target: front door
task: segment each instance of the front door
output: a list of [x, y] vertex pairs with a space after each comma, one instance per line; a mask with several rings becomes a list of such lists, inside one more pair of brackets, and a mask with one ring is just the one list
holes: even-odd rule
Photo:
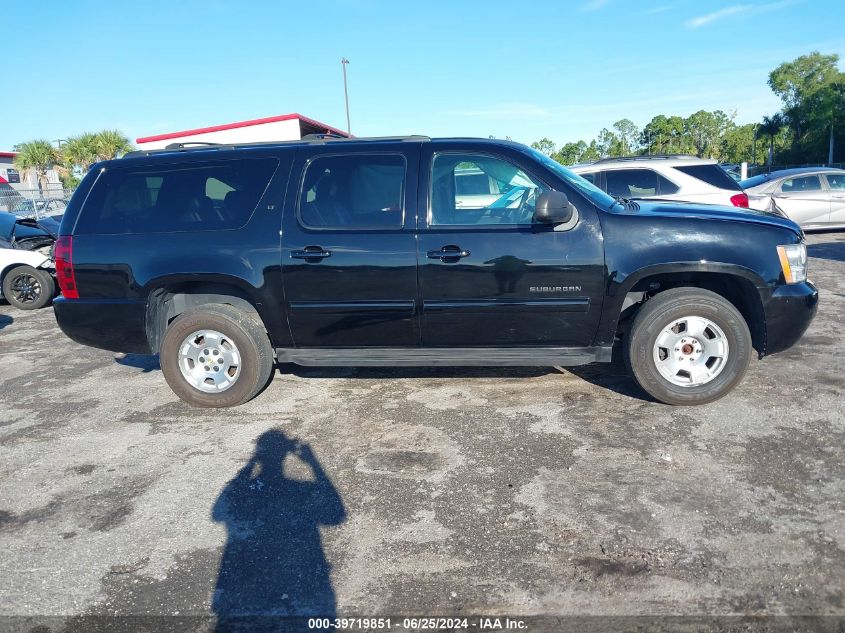
[[282, 269], [285, 297], [292, 337], [296, 347], [410, 346], [418, 344], [415, 303], [417, 294], [416, 273], [415, 214], [419, 144], [409, 143], [399, 151], [373, 143], [365, 147], [345, 148], [343, 154], [332, 154], [330, 144], [311, 147], [298, 152], [286, 198], [282, 236]]
[[774, 194], [775, 203], [788, 217], [803, 227], [822, 226], [828, 223], [831, 209], [829, 192], [822, 187], [821, 179], [819, 175], [812, 174], [787, 178], [782, 181]]
[[[421, 335], [423, 346], [505, 346], [588, 346], [593, 342], [604, 292], [604, 258], [600, 227], [595, 211], [580, 197], [576, 217], [568, 226], [541, 225], [531, 222], [537, 196], [551, 187], [530, 171], [532, 165], [518, 151], [508, 156], [465, 150], [435, 151], [424, 145], [421, 160], [428, 190], [421, 194], [418, 248], [420, 293], [422, 302]], [[469, 192], [470, 179], [477, 182]], [[574, 193], [566, 192], [574, 202]]]

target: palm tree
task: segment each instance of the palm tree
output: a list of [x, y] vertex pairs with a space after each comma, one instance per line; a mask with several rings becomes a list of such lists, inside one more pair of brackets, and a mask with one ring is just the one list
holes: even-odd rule
[[768, 166], [771, 167], [773, 159], [774, 138], [781, 130], [785, 126], [785, 121], [783, 116], [780, 112], [770, 117], [768, 116], [763, 116], [763, 120], [759, 128], [759, 133], [765, 136], [769, 136], [770, 142], [769, 154], [767, 162]]
[[21, 143], [18, 147], [18, 153], [15, 159], [16, 168], [22, 171], [33, 169], [36, 173], [38, 183], [39, 191], [43, 192], [44, 187], [47, 183], [47, 171], [60, 162], [60, 152], [48, 141], [43, 139], [39, 139], [24, 143]]
[[127, 137], [117, 130], [104, 130], [95, 134], [94, 146], [97, 160], [109, 160], [120, 156], [134, 149], [134, 147]]
[[62, 149], [63, 156], [66, 167], [72, 171], [76, 166], [81, 170], [83, 174], [87, 172], [93, 163], [98, 160], [96, 142], [96, 135], [92, 133], [84, 133], [70, 138], [69, 138]]

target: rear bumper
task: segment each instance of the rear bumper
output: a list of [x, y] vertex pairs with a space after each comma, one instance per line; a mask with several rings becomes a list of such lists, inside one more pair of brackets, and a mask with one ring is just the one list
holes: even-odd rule
[[784, 350], [795, 344], [801, 337], [809, 326], [817, 311], [818, 305], [818, 290], [811, 282], [783, 285], [776, 288], [764, 306], [766, 321], [766, 345], [765, 354], [769, 354]]
[[80, 344], [116, 352], [144, 354], [152, 353], [145, 328], [146, 312], [146, 305], [144, 301], [127, 300], [79, 299], [69, 300], [59, 296], [53, 303], [54, 312], [60, 329], [70, 338]]

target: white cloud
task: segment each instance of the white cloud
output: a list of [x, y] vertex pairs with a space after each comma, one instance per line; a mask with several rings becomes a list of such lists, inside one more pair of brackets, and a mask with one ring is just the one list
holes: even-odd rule
[[672, 4], [664, 5], [654, 7], [644, 12], [645, 15], [653, 15], [663, 13], [675, 8], [676, 5]]
[[724, 18], [741, 14], [757, 13], [761, 13], [773, 11], [789, 6], [800, 0], [780, 0], [782, 1], [756, 5], [746, 4], [742, 4], [732, 5], [711, 13], [695, 17], [688, 20], [684, 23], [686, 27], [694, 29], [707, 25]]
[[751, 5], [733, 5], [723, 9], [707, 14], [695, 17], [685, 22], [685, 25], [690, 28], [698, 28], [704, 26], [720, 19], [748, 11], [753, 8]]
[[583, 5], [581, 10], [585, 12], [590, 12], [598, 10], [602, 8], [608, 4], [609, 0], [591, 0]]

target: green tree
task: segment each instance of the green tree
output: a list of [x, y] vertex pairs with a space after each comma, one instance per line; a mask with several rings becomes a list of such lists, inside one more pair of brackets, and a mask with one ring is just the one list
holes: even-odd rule
[[18, 153], [15, 159], [16, 168], [22, 171], [33, 169], [36, 173], [39, 190], [43, 192], [47, 182], [47, 172], [60, 162], [60, 153], [48, 140], [39, 139], [28, 142], [22, 143], [17, 146]]
[[633, 154], [637, 145], [639, 144], [639, 129], [630, 119], [624, 118], [614, 123], [613, 127], [616, 131], [619, 142], [619, 154], [623, 156]]
[[540, 140], [533, 142], [531, 145], [532, 148], [545, 154], [548, 156], [552, 156], [555, 152], [556, 148], [556, 143], [545, 137]]
[[773, 91], [783, 102], [782, 119], [792, 132], [789, 159], [796, 162], [816, 162], [825, 159], [832, 160], [837, 138], [843, 141], [843, 119], [845, 115], [845, 74], [838, 70], [839, 55], [823, 55], [818, 52], [813, 52], [780, 65], [770, 73], [768, 82]]
[[62, 149], [62, 155], [66, 166], [71, 170], [76, 168], [84, 174], [90, 169], [91, 165], [98, 160], [97, 135], [90, 133], [84, 133], [79, 135], [69, 138]]
[[588, 149], [587, 143], [580, 139], [579, 141], [566, 143], [561, 147], [559, 151], [552, 155], [552, 158], [564, 165], [572, 165], [583, 161], [583, 158]]
[[94, 144], [95, 152], [98, 161], [104, 160], [108, 160], [119, 157], [128, 152], [133, 150], [134, 147], [127, 137], [117, 130], [104, 130], [95, 134]]
[[775, 139], [781, 132], [785, 125], [785, 121], [784, 116], [779, 112], [772, 116], [764, 116], [762, 122], [758, 128], [758, 136], [769, 137], [769, 151], [766, 163], [771, 166], [774, 155]]

